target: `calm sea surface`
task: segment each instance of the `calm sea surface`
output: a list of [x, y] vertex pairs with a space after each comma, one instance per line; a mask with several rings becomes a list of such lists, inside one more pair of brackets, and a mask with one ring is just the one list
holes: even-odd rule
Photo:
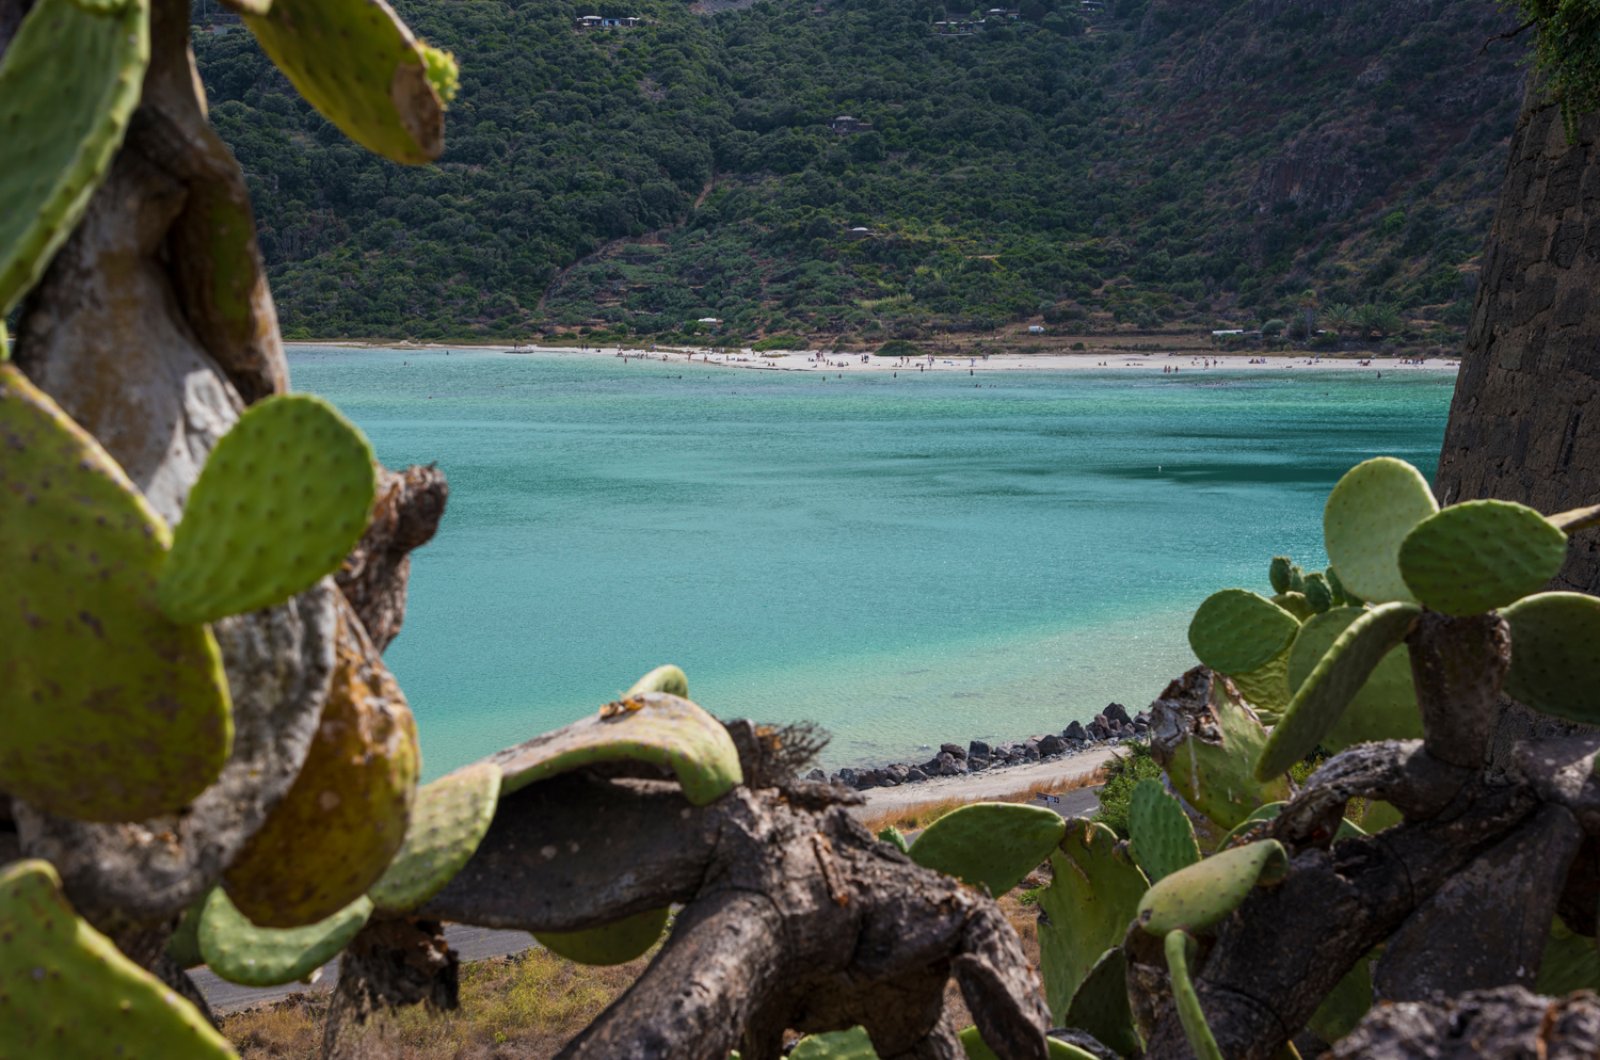
[[953, 370], [831, 378], [560, 355], [297, 348], [290, 357], [296, 387], [329, 396], [368, 434], [386, 465], [438, 461], [452, 484], [448, 513], [437, 540], [415, 555], [406, 628], [387, 654], [419, 718], [429, 776], [590, 712], [656, 664], [675, 661], [689, 673], [693, 698], [717, 714], [777, 721], [812, 718], [835, 733], [828, 764], [908, 758], [927, 743], [1054, 732], [1116, 700], [1138, 710], [1191, 661], [1184, 634], [1189, 613], [1211, 590], [1235, 584], [1264, 589], [1267, 560], [1277, 552], [1319, 566], [1321, 503], [1344, 468], [1373, 454], [1398, 454], [1432, 475], [1455, 379], [1447, 373], [1281, 372], [1268, 374], [1091, 372], [969, 375]]

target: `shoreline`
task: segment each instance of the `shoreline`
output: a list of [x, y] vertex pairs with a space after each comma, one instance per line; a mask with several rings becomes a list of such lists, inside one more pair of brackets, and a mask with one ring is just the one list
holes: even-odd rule
[[758, 353], [750, 349], [726, 350], [657, 346], [649, 349], [610, 345], [593, 347], [452, 343], [378, 343], [350, 340], [284, 342], [286, 348], [323, 348], [410, 351], [467, 351], [539, 356], [602, 357], [625, 362], [640, 360], [693, 367], [795, 372], [825, 375], [900, 373], [970, 374], [1002, 372], [1119, 371], [1179, 375], [1212, 371], [1280, 372], [1363, 371], [1375, 373], [1459, 372], [1458, 358], [1432, 358], [1422, 361], [1366, 355], [1320, 356], [1302, 353], [1222, 353], [1189, 349], [1124, 351], [1105, 349], [1098, 350], [992, 354], [988, 356], [933, 355], [914, 358], [885, 358], [867, 354], [804, 350]]

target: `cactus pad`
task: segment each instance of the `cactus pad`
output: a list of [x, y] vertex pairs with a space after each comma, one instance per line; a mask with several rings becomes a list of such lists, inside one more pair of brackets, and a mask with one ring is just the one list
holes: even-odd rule
[[1314, 572], [1304, 577], [1304, 594], [1308, 604], [1314, 613], [1322, 613], [1334, 606], [1334, 595], [1330, 584], [1325, 575], [1319, 572]]
[[1311, 617], [1315, 613], [1303, 592], [1297, 591], [1292, 591], [1285, 593], [1279, 593], [1269, 598], [1271, 602], [1287, 611], [1298, 620], [1303, 622]]
[[1275, 593], [1282, 594], [1290, 592], [1293, 587], [1292, 570], [1294, 565], [1289, 556], [1274, 556], [1270, 562], [1269, 567], [1269, 582]]
[[1080, 819], [1068, 822], [1068, 832], [1051, 858], [1053, 881], [1038, 897], [1041, 914], [1038, 927], [1041, 970], [1046, 986], [1047, 1002], [1055, 1019], [1064, 1019], [1075, 994], [1105, 950], [1120, 945], [1148, 883], [1143, 873], [1119, 845], [1116, 834], [1104, 825]]
[[1400, 550], [1400, 566], [1407, 584], [1418, 600], [1435, 611], [1458, 616], [1475, 615], [1503, 607], [1539, 590], [1560, 571], [1566, 556], [1567, 536], [1536, 511], [1520, 504], [1493, 500], [1477, 500], [1451, 506], [1420, 522], [1407, 536]]
[[1290, 794], [1287, 780], [1281, 776], [1259, 782], [1254, 775], [1255, 766], [1268, 740], [1267, 731], [1250, 708], [1230, 694], [1228, 682], [1213, 681], [1208, 706], [1215, 725], [1215, 739], [1204, 738], [1200, 733], [1191, 733], [1178, 745], [1164, 765], [1174, 791], [1222, 829], [1232, 829], [1263, 803], [1288, 799]]
[[1275, 720], [1287, 706], [1291, 698], [1289, 678], [1289, 649], [1287, 648], [1262, 666], [1250, 672], [1231, 674], [1229, 678], [1244, 698], [1261, 713]]
[[423, 905], [455, 877], [470, 859], [492, 823], [499, 796], [501, 778], [498, 770], [484, 763], [477, 763], [435, 780], [417, 791], [404, 843], [376, 885], [368, 892], [378, 909], [390, 912], [408, 912]]
[[[1373, 1005], [1374, 995], [1371, 971], [1373, 955], [1369, 954], [1357, 962], [1324, 999], [1308, 1022], [1308, 1027], [1326, 1042], [1336, 1042], [1353, 1031]], [[1586, 948], [1593, 952], [1593, 944], [1586, 944]]]
[[1186, 931], [1173, 930], [1164, 937], [1164, 949], [1175, 1006], [1187, 1040], [1197, 1060], [1223, 1060], [1220, 1050], [1205, 1018], [1188, 967], [1197, 949], [1195, 941]]
[[[958, 1036], [967, 1060], [1002, 1060], [983, 1040], [977, 1027], [973, 1026], [961, 1031]], [[1053, 1038], [1047, 1038], [1047, 1060], [1098, 1060], [1097, 1056], [1069, 1043]], [[862, 1060], [869, 1060], [878, 1054], [862, 1054]]]
[[598, 714], [499, 752], [486, 759], [502, 771], [502, 795], [511, 794], [530, 783], [580, 767], [599, 763], [637, 761], [672, 770], [691, 804], [707, 805], [743, 781], [736, 747], [722, 724], [691, 701], [663, 693], [645, 693], [607, 704]]
[[251, 407], [215, 446], [189, 496], [158, 590], [161, 606], [174, 622], [206, 622], [280, 603], [338, 569], [367, 527], [376, 489], [372, 450], [363, 436], [328, 403], [307, 395], [273, 396]]
[[1264, 840], [1220, 852], [1167, 877], [1149, 889], [1138, 904], [1137, 921], [1147, 933], [1160, 938], [1179, 928], [1192, 933], [1204, 933], [1234, 911], [1259, 882], [1274, 882], [1282, 876], [1287, 864], [1287, 853], [1276, 840]]
[[0, 365], [0, 535], [0, 566], [6, 590], [0, 596], [0, 710], [6, 725], [0, 744], [0, 788], [54, 813], [97, 821], [138, 820], [181, 809], [211, 783], [226, 761], [232, 743], [231, 705], [217, 645], [205, 627], [174, 625], [156, 607], [155, 589], [169, 537], [166, 526], [101, 446], [10, 364]]
[[865, 1029], [858, 1026], [847, 1030], [807, 1036], [798, 1041], [789, 1056], [789, 1060], [879, 1060]]
[[1136, 785], [1131, 796], [1128, 818], [1132, 854], [1152, 884], [1200, 860], [1200, 852], [1192, 824], [1178, 800], [1167, 792], [1160, 781], [1153, 778], [1145, 778]]
[[204, 898], [184, 911], [165, 948], [166, 955], [182, 969], [188, 969], [204, 964], [204, 958], [199, 949], [198, 934], [199, 924], [208, 892]]
[[1403, 642], [1422, 610], [1416, 604], [1388, 603], [1359, 615], [1338, 637], [1301, 684], [1279, 724], [1272, 731], [1254, 773], [1261, 779], [1281, 774], [1317, 747], [1388, 654]]
[[384, 874], [405, 839], [419, 765], [415, 725], [405, 699], [356, 620], [343, 603], [330, 692], [306, 760], [290, 788], [224, 875], [224, 886], [234, 904], [255, 923], [268, 927], [291, 928], [320, 921], [364, 895]]
[[1325, 546], [1332, 565], [1336, 567], [1343, 585], [1362, 599], [1378, 603], [1415, 600], [1400, 571], [1399, 554], [1403, 540], [1416, 525], [1439, 510], [1425, 479], [1412, 465], [1394, 458], [1380, 456], [1357, 465], [1344, 475], [1329, 496], [1324, 513]]
[[1121, 947], [1114, 947], [1103, 953], [1073, 997], [1063, 1022], [1063, 1026], [1084, 1030], [1121, 1056], [1132, 1056], [1141, 1051], [1127, 990], [1125, 956]]
[[622, 698], [653, 692], [663, 693], [687, 699], [689, 694], [687, 677], [683, 670], [675, 665], [668, 664], [656, 668], [647, 673], [625, 692]]
[[1009, 803], [974, 803], [940, 817], [913, 841], [908, 855], [921, 866], [956, 877], [969, 885], [981, 887], [997, 898], [1013, 888], [1051, 855], [1066, 833], [1066, 822], [1050, 809]]
[[1552, 592], [1527, 597], [1502, 612], [1510, 627], [1513, 659], [1505, 682], [1505, 692], [1530, 707], [1552, 715], [1589, 724], [1600, 722], [1600, 599], [1580, 593]]
[[545, 947], [558, 955], [581, 964], [603, 966], [623, 964], [642, 956], [660, 939], [670, 912], [667, 908], [647, 910], [597, 928], [562, 933], [546, 932], [535, 933], [534, 937]]
[[1190, 645], [1201, 662], [1215, 670], [1229, 674], [1253, 671], [1267, 663], [1289, 646], [1299, 627], [1299, 621], [1284, 609], [1255, 593], [1240, 589], [1226, 589], [1209, 596], [1196, 611], [1188, 630]]
[[[1385, 655], [1339, 717], [1318, 741], [1330, 751], [1339, 751], [1356, 743], [1376, 740], [1421, 738], [1423, 730], [1407, 648], [1395, 647]], [[1298, 690], [1315, 667], [1346, 628], [1365, 613], [1362, 608], [1340, 607], [1318, 616], [1304, 626], [1290, 653], [1288, 680], [1291, 690]]]
[[895, 826], [889, 825], [877, 833], [877, 838], [881, 841], [895, 847], [903, 853], [909, 854], [909, 844], [904, 834]]
[[6, 162], [0, 173], [0, 307], [2, 318], [34, 283], [83, 214], [92, 195], [106, 173], [140, 97], [144, 70], [149, 60], [148, 7], [144, 2], [125, 2], [91, 11], [72, 0], [40, 0], [22, 21], [0, 60], [0, 127], [4, 132]]
[[433, 81], [446, 82], [449, 72], [439, 56], [427, 62], [414, 36], [384, 0], [275, 0], [267, 14], [243, 16], [262, 48], [308, 102], [355, 142], [393, 161], [418, 165], [435, 159], [443, 149], [443, 103]]
[[199, 929], [199, 946], [210, 970], [225, 980], [245, 986], [273, 986], [304, 979], [340, 952], [357, 934], [369, 918], [373, 908], [370, 900], [364, 897], [319, 922], [298, 928], [279, 929], [256, 926], [231, 903], [221, 887], [213, 891], [204, 908]]
[[0, 1040], [0, 1053], [8, 1057], [46, 1057], [73, 1060], [129, 1055], [130, 1048], [150, 1057], [218, 1058], [235, 1056], [226, 1041], [188, 1001], [123, 955], [112, 942], [76, 915], [62, 894], [59, 876], [49, 862], [23, 859], [0, 868]]

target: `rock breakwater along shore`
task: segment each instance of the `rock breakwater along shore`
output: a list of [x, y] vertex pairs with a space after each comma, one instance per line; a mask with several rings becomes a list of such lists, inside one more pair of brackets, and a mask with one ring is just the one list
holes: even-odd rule
[[882, 766], [843, 768], [830, 775], [816, 768], [807, 779], [828, 781], [858, 790], [894, 787], [923, 782], [938, 777], [960, 776], [1071, 756], [1097, 745], [1118, 743], [1147, 736], [1150, 725], [1147, 711], [1131, 716], [1121, 704], [1113, 702], [1086, 724], [1074, 721], [1058, 734], [1046, 734], [1012, 742], [993, 744], [973, 739], [965, 748], [955, 743], [943, 743], [931, 758], [921, 763], [892, 763]]

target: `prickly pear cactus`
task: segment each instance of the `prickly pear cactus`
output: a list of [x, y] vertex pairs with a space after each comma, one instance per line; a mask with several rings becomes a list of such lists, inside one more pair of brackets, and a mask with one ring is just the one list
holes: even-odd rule
[[372, 913], [372, 902], [364, 897], [319, 922], [295, 928], [279, 929], [255, 925], [229, 901], [222, 888], [214, 890], [204, 906], [198, 932], [199, 948], [209, 968], [221, 978], [246, 986], [273, 986], [304, 979], [339, 953], [357, 935]]
[[1299, 688], [1284, 715], [1271, 734], [1254, 771], [1258, 780], [1276, 776], [1313, 751], [1359, 692], [1385, 657], [1403, 641], [1422, 611], [1414, 604], [1390, 603], [1362, 613], [1340, 634]]
[[178, 622], [206, 622], [280, 603], [338, 569], [367, 527], [376, 489], [372, 450], [363, 435], [328, 403], [308, 395], [281, 395], [253, 404], [214, 448], [188, 498], [157, 593], [166, 615]]
[[1532, 595], [1505, 609], [1502, 615], [1509, 623], [1513, 648], [1511, 666], [1505, 681], [1505, 691], [1520, 702], [1551, 715], [1589, 724], [1600, 723], [1600, 599], [1580, 593], [1557, 592]]
[[1052, 859], [1053, 881], [1039, 896], [1039, 935], [1041, 970], [1045, 983], [1047, 1004], [1057, 1020], [1065, 1018], [1072, 999], [1105, 950], [1120, 945], [1148, 883], [1146, 877], [1119, 844], [1115, 833], [1105, 826], [1085, 820], [1073, 820]]
[[264, 15], [247, 14], [243, 18], [266, 53], [312, 106], [357, 143], [393, 161], [415, 164], [431, 161], [443, 151], [443, 100], [440, 89], [454, 93], [455, 61], [436, 48], [424, 53], [414, 36], [384, 0], [276, 0]]
[[217, 645], [204, 626], [174, 624], [156, 606], [156, 582], [166, 558], [169, 531], [108, 453], [12, 365], [0, 365], [0, 554], [6, 592], [0, 595], [0, 705], [7, 729], [0, 743], [0, 788], [54, 813], [96, 821], [139, 820], [181, 809], [211, 783], [226, 761], [232, 742], [231, 705]]
[[1181, 930], [1196, 934], [1204, 933], [1236, 909], [1258, 883], [1270, 883], [1280, 879], [1287, 866], [1287, 852], [1276, 840], [1264, 840], [1220, 852], [1167, 877], [1153, 886], [1142, 896], [1137, 908], [1137, 923], [1150, 935], [1164, 938], [1170, 931]]
[[[1337, 751], [1362, 741], [1421, 738], [1423, 730], [1407, 648], [1397, 646], [1385, 655], [1336, 720], [1318, 742], [1329, 751]], [[1366, 611], [1355, 607], [1340, 607], [1318, 616], [1305, 624], [1291, 649], [1287, 679], [1291, 689], [1297, 692], [1341, 634]]]
[[499, 796], [501, 776], [498, 770], [486, 763], [476, 763], [434, 781], [418, 789], [404, 841], [398, 853], [369, 893], [378, 910], [405, 913], [421, 906], [446, 886], [465, 866], [492, 824]]
[[1405, 538], [1399, 554], [1402, 575], [1416, 598], [1433, 610], [1459, 617], [1478, 614], [1506, 606], [1544, 587], [1560, 570], [1567, 554], [1567, 537], [1538, 512], [1520, 504], [1494, 500], [1476, 500], [1450, 506], [1419, 523]]
[[1208, 710], [1215, 725], [1215, 739], [1196, 733], [1188, 734], [1163, 764], [1174, 792], [1222, 829], [1232, 829], [1263, 803], [1286, 800], [1290, 794], [1287, 780], [1279, 775], [1264, 781], [1255, 779], [1255, 766], [1266, 746], [1268, 735], [1260, 720], [1246, 704], [1234, 698], [1225, 682], [1218, 680], [1212, 684]]
[[1311, 617], [1315, 613], [1303, 592], [1293, 591], [1286, 593], [1279, 593], [1269, 598], [1271, 602], [1287, 611], [1298, 620], [1303, 622]]
[[661, 908], [641, 912], [616, 922], [592, 929], [564, 933], [538, 932], [534, 936], [541, 944], [558, 955], [581, 964], [604, 966], [627, 963], [645, 954], [660, 939], [671, 910]]
[[109, 940], [76, 915], [62, 894], [59, 876], [48, 862], [24, 859], [0, 868], [0, 1055], [78, 1060], [137, 1054], [154, 1057], [215, 1058], [235, 1056], [227, 1042], [189, 1002], [126, 957]]
[[881, 841], [895, 847], [903, 853], [909, 854], [910, 846], [906, 836], [896, 827], [892, 825], [886, 827], [877, 833], [877, 838]]
[[1337, 568], [1342, 584], [1362, 599], [1377, 603], [1415, 600], [1400, 571], [1399, 554], [1403, 541], [1415, 526], [1439, 510], [1424, 476], [1408, 463], [1388, 456], [1362, 462], [1345, 474], [1328, 497], [1324, 513], [1325, 546], [1332, 565]]
[[1066, 833], [1066, 823], [1058, 814], [1046, 808], [1004, 803], [974, 803], [958, 809], [938, 819], [918, 836], [909, 849], [909, 856], [920, 865], [961, 879], [964, 883], [984, 888], [996, 898], [1012, 889], [1051, 855]]
[[1142, 1047], [1135, 1028], [1134, 1019], [1128, 995], [1126, 957], [1121, 947], [1113, 947], [1102, 954], [1074, 995], [1062, 1022], [1064, 1026], [1088, 1032], [1104, 1045], [1123, 1056], [1134, 1055], [1140, 1052]]
[[687, 699], [689, 695], [688, 680], [683, 670], [676, 665], [668, 664], [656, 668], [647, 673], [625, 692], [622, 698], [639, 695], [650, 692], [664, 693]]
[[1201, 857], [1193, 826], [1178, 800], [1168, 793], [1157, 779], [1145, 778], [1136, 785], [1131, 797], [1128, 819], [1131, 852], [1151, 883], [1159, 882], [1162, 878], [1197, 862]]
[[1269, 565], [1269, 581], [1274, 593], [1279, 594], [1287, 593], [1293, 590], [1293, 583], [1292, 572], [1294, 565], [1290, 557], [1280, 555], [1272, 558]]
[[1258, 594], [1241, 589], [1225, 589], [1210, 596], [1198, 608], [1189, 627], [1189, 640], [1197, 658], [1207, 666], [1226, 674], [1250, 672], [1265, 665], [1289, 647], [1300, 625], [1294, 616]]
[[847, 1030], [807, 1036], [800, 1040], [789, 1055], [791, 1060], [878, 1060], [878, 1054], [874, 1051], [870, 1038], [864, 1028], [858, 1026]]
[[83, 213], [112, 160], [139, 99], [144, 71], [149, 61], [148, 6], [141, 0], [124, 0], [92, 6], [69, 0], [39, 0], [27, 14], [0, 60], [0, 129], [4, 129], [5, 163], [0, 170], [0, 298], [1, 318], [35, 282]]
[[1223, 1060], [1220, 1050], [1206, 1020], [1190, 975], [1189, 966], [1195, 955], [1197, 948], [1195, 941], [1186, 931], [1176, 929], [1164, 936], [1164, 950], [1171, 982], [1173, 996], [1186, 1039], [1198, 1060]]
[[398, 685], [380, 662], [361, 625], [343, 602], [333, 678], [321, 721], [305, 762], [293, 785], [224, 875], [224, 886], [232, 902], [257, 925], [289, 929], [320, 921], [363, 896], [382, 877], [404, 841], [420, 763], [414, 721]]
[[605, 705], [598, 714], [490, 756], [487, 760], [502, 771], [502, 794], [510, 794], [535, 781], [587, 765], [612, 762], [635, 761], [671, 770], [676, 776], [688, 800], [699, 806], [716, 800], [743, 781], [736, 748], [723, 725], [691, 701], [663, 693], [641, 693]]
[[1319, 572], [1314, 572], [1304, 577], [1304, 594], [1309, 605], [1314, 613], [1322, 613], [1334, 606], [1334, 593], [1325, 575]]
[[1228, 675], [1233, 684], [1249, 703], [1268, 721], [1275, 722], [1277, 718], [1287, 707], [1292, 695], [1289, 679], [1289, 667], [1290, 649], [1285, 649], [1262, 666], [1252, 671]]

